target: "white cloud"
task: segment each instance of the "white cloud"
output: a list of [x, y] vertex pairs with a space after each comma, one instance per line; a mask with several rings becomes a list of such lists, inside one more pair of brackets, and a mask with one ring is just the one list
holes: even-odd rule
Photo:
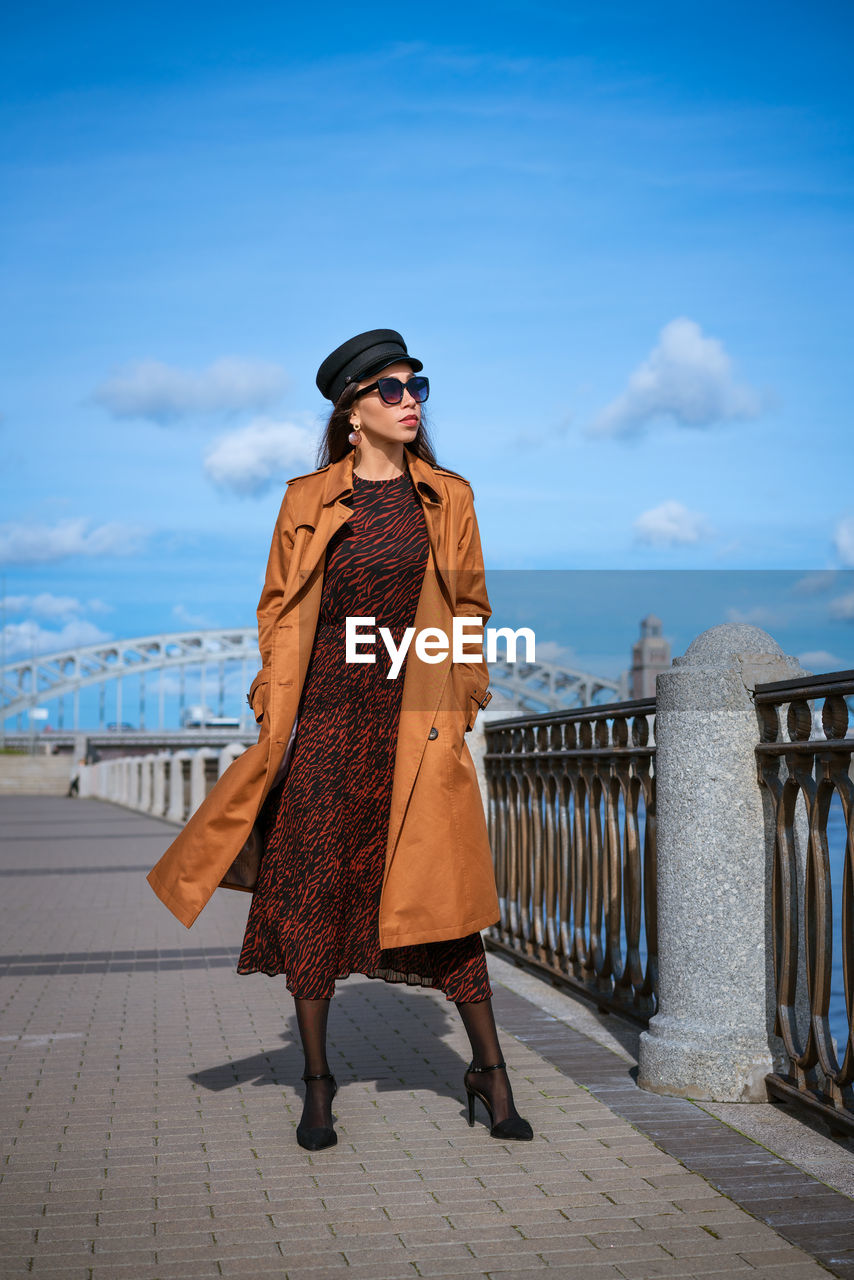
[[276, 480], [281, 480], [286, 473], [312, 468], [315, 443], [313, 435], [303, 427], [260, 417], [248, 425], [225, 435], [218, 440], [205, 458], [205, 473], [216, 485], [243, 496], [261, 493]]
[[719, 339], [704, 336], [698, 324], [685, 316], [668, 322], [660, 332], [658, 344], [630, 376], [626, 389], [599, 413], [588, 430], [589, 435], [623, 437], [637, 435], [653, 420], [668, 416], [684, 427], [706, 427], [718, 422], [757, 417], [762, 407], [761, 397], [751, 387], [735, 382], [730, 358]]
[[210, 619], [201, 614], [196, 614], [187, 609], [182, 603], [173, 605], [172, 613], [176, 620], [186, 627], [193, 629], [206, 629], [213, 628], [215, 625]]
[[739, 553], [742, 549], [743, 544], [741, 539], [737, 538], [719, 546], [714, 552], [715, 559], [722, 560], [728, 557]]
[[839, 619], [847, 621], [854, 621], [854, 591], [838, 597], [837, 597], [829, 603], [828, 613], [831, 618]]
[[746, 608], [731, 606], [725, 610], [725, 621], [733, 623], [743, 623], [770, 630], [778, 626], [783, 626], [789, 621], [788, 614], [784, 611], [774, 607], [760, 604]]
[[102, 642], [111, 639], [110, 634], [103, 631], [88, 620], [77, 618], [66, 623], [61, 629], [55, 630], [44, 628], [34, 621], [8, 624], [5, 629], [5, 650], [9, 659], [34, 653], [40, 655]]
[[574, 647], [564, 645], [558, 642], [549, 640], [544, 641], [538, 640], [536, 644], [536, 657], [538, 662], [552, 663], [556, 665], [574, 668], [578, 669], [578, 660]]
[[844, 565], [854, 567], [854, 516], [846, 516], [839, 520], [834, 533], [834, 543], [836, 551]]
[[807, 574], [793, 583], [790, 589], [793, 595], [810, 595], [817, 594], [832, 588], [836, 580], [837, 570], [823, 570]]
[[713, 533], [704, 515], [691, 511], [677, 500], [668, 500], [642, 513], [635, 521], [633, 527], [637, 541], [654, 545], [665, 546], [682, 545], [695, 543]]
[[200, 371], [185, 370], [154, 360], [141, 361], [127, 366], [96, 388], [93, 398], [117, 418], [146, 418], [162, 424], [197, 414], [228, 413], [267, 408], [279, 400], [287, 385], [284, 370], [277, 364], [236, 357], [223, 357]]
[[6, 597], [5, 606], [8, 613], [27, 613], [35, 617], [51, 621], [67, 621], [85, 612], [88, 606], [76, 598], [68, 596], [58, 596], [46, 592], [35, 596], [25, 595]]
[[818, 650], [801, 653], [797, 655], [797, 659], [801, 666], [814, 674], [835, 671], [845, 669], [845, 665], [836, 655], [824, 650]]
[[36, 563], [54, 561], [73, 556], [119, 556], [132, 554], [139, 550], [145, 535], [140, 528], [115, 522], [89, 528], [89, 521], [84, 518], [71, 518], [52, 525], [13, 522], [0, 526], [0, 562], [15, 563]]

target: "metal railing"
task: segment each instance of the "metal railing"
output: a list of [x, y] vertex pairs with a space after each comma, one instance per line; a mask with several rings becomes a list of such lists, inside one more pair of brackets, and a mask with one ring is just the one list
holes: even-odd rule
[[[850, 712], [846, 699], [854, 695], [854, 670], [825, 675], [756, 685], [754, 697], [760, 722], [760, 742], [756, 749], [759, 780], [769, 800], [775, 834], [772, 897], [776, 1013], [775, 1032], [783, 1039], [788, 1070], [767, 1076], [768, 1089], [775, 1097], [800, 1103], [821, 1114], [833, 1129], [854, 1135], [854, 1040], [851, 1033], [854, 1010], [854, 784], [853, 780], [854, 732], [849, 729]], [[834, 1045], [829, 1018], [835, 946], [842, 969], [847, 1043]], [[829, 849], [828, 830], [834, 796], [838, 796], [842, 818], [838, 837], [845, 849]], [[810, 700], [823, 700], [820, 715]], [[833, 880], [838, 886], [834, 903]]]
[[656, 828], [653, 723], [656, 699], [650, 698], [485, 723], [489, 829], [501, 909], [501, 921], [484, 935], [488, 947], [518, 960], [608, 1009], [646, 1024], [657, 1008]]

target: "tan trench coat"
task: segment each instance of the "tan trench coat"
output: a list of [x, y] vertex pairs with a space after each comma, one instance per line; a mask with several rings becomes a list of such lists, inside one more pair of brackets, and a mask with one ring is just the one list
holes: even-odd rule
[[[489, 702], [487, 665], [479, 644], [466, 643], [472, 661], [454, 663], [450, 652], [438, 663], [419, 660], [413, 640], [407, 654], [404, 681], [379, 916], [380, 947], [389, 948], [461, 937], [498, 922], [499, 908], [486, 823], [475, 767], [464, 736], [473, 726], [478, 710]], [[257, 612], [262, 666], [250, 688], [249, 701], [261, 726], [259, 740], [233, 762], [146, 878], [156, 894], [185, 926], [191, 926], [218, 886], [247, 888], [239, 858], [281, 764], [296, 719], [318, 619], [327, 543], [349, 516], [354, 455], [351, 451], [340, 461], [289, 481], [273, 536], [265, 582]], [[417, 634], [426, 627], [440, 627], [450, 639], [454, 616], [480, 617], [485, 625], [491, 615], [472, 493], [468, 482], [448, 471], [433, 467], [405, 448], [406, 461], [424, 510], [429, 542], [429, 557], [414, 622]]]

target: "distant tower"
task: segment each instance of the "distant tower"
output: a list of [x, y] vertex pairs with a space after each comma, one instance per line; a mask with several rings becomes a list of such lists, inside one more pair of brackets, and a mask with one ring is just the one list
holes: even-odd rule
[[650, 613], [641, 622], [641, 638], [632, 646], [632, 666], [630, 674], [630, 687], [629, 698], [635, 699], [655, 696], [656, 675], [660, 672], [669, 669], [671, 665], [670, 645], [662, 636], [661, 630], [662, 626], [661, 620]]

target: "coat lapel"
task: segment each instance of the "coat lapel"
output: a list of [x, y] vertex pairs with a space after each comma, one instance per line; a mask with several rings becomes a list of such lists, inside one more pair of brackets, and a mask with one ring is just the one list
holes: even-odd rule
[[405, 451], [411, 475], [422, 503], [432, 555], [432, 568], [443, 585], [447, 601], [452, 608], [455, 595], [450, 583], [450, 567], [445, 542], [445, 527], [448, 501], [444, 488], [440, 483], [433, 468], [415, 455]]
[[[313, 575], [333, 536], [352, 514], [354, 451], [350, 451], [344, 458], [326, 468], [323, 486], [316, 500], [313, 514], [314, 532], [305, 555], [298, 568], [298, 580], [293, 593], [301, 591]], [[447, 601], [452, 604], [454, 598], [445, 548], [444, 526], [444, 508], [447, 500], [431, 466], [405, 449], [405, 455], [416, 490], [421, 501], [432, 555], [428, 571], [434, 570], [443, 585]]]

